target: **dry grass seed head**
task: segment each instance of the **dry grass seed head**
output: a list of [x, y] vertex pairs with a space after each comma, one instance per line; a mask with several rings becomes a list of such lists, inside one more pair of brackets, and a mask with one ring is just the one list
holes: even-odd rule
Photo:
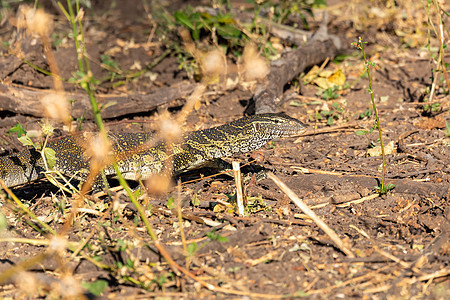
[[81, 296], [82, 296], [83, 289], [81, 287], [78, 280], [74, 277], [70, 275], [65, 275], [58, 281], [51, 285], [53, 286], [52, 290], [57, 292], [59, 297], [60, 296], [64, 299], [70, 299], [77, 298]]
[[51, 253], [57, 254], [62, 256], [64, 254], [67, 247], [67, 240], [65, 237], [61, 236], [54, 236], [50, 241], [48, 248], [48, 251]]
[[225, 75], [227, 66], [225, 55], [221, 49], [217, 49], [202, 54], [200, 58], [200, 67], [202, 71], [203, 76], [203, 80], [207, 83], [214, 83], [218, 82], [220, 75]]
[[177, 141], [181, 138], [183, 132], [180, 125], [178, 121], [170, 118], [170, 113], [166, 111], [159, 115], [156, 123], [155, 129], [160, 140], [170, 143]]
[[24, 271], [20, 272], [18, 272], [14, 277], [14, 281], [16, 288], [25, 294], [25, 295], [30, 296], [34, 296], [39, 295], [41, 288], [42, 290], [42, 285], [33, 273]]
[[168, 192], [173, 184], [172, 176], [170, 174], [166, 174], [162, 173], [163, 174], [157, 174], [153, 175], [148, 179], [145, 181], [145, 185], [149, 194], [152, 195], [162, 195]]
[[267, 61], [262, 57], [260, 55], [256, 46], [252, 42], [245, 47], [242, 58], [238, 66], [239, 68], [239, 73], [242, 74], [244, 81], [256, 81], [264, 79], [268, 75], [269, 71], [269, 65]]
[[26, 27], [29, 32], [34, 35], [38, 35], [40, 37], [49, 37], [53, 30], [54, 24], [53, 20], [53, 16], [45, 12], [43, 8], [36, 9], [26, 5], [22, 5], [19, 9], [19, 13], [23, 15], [25, 22]]
[[112, 146], [109, 140], [102, 134], [98, 134], [94, 135], [91, 133], [85, 133], [87, 144], [86, 153], [90, 160], [91, 167], [91, 171], [99, 172], [103, 167], [110, 164], [110, 158], [111, 150]]
[[44, 111], [44, 115], [48, 118], [63, 122], [63, 123], [68, 124], [71, 122], [69, 106], [68, 102], [64, 95], [60, 94], [46, 94], [41, 100], [41, 104]]

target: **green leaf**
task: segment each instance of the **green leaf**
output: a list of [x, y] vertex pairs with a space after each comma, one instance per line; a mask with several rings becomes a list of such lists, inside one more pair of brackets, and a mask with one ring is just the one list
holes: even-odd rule
[[338, 56], [337, 54], [333, 60], [334, 63], [340, 63], [344, 61], [345, 59], [349, 57], [349, 55], [345, 54], [338, 54]]
[[91, 283], [84, 281], [81, 284], [82, 287], [86, 289], [91, 293], [96, 296], [100, 296], [105, 290], [108, 285], [108, 282], [105, 280], [99, 279], [101, 280], [97, 280]]
[[174, 16], [176, 20], [179, 24], [183, 25], [188, 28], [192, 30], [196, 29], [190, 19], [185, 13], [181, 11], [178, 11], [174, 13]]
[[230, 14], [227, 14], [223, 15], [218, 15], [217, 18], [217, 22], [227, 24], [236, 23], [235, 21]]
[[27, 134], [27, 132], [23, 126], [19, 123], [18, 123], [7, 132], [12, 133], [16, 132], [18, 136], [19, 139], [22, 136]]
[[395, 188], [395, 185], [390, 183], [386, 185], [382, 188], [380, 187], [382, 186], [376, 186], [375, 189], [378, 193], [383, 194], [385, 194], [391, 190]]
[[171, 209], [175, 208], [174, 200], [173, 197], [170, 197], [167, 202], [167, 205], [166, 203], [167, 208]]
[[45, 148], [44, 149], [44, 155], [47, 162], [48, 167], [52, 170], [56, 163], [56, 154], [55, 150], [47, 147]]
[[33, 146], [34, 148], [34, 143], [32, 141], [28, 136], [25, 135], [18, 138], [18, 140], [25, 146]]
[[135, 264], [133, 260], [128, 257], [126, 260], [126, 265], [131, 269], [135, 268], [134, 267], [134, 263]]
[[392, 184], [390, 183], [386, 185], [386, 189], [387, 191], [391, 190], [395, 188], [395, 184]]
[[318, 112], [316, 110], [316, 119], [320, 121], [321, 119], [322, 121], [322, 115]]
[[301, 290], [299, 290], [295, 292], [294, 295], [298, 297], [304, 297], [309, 296], [308, 293], [305, 292]]
[[227, 24], [217, 27], [217, 33], [221, 36], [226, 39], [235, 38], [240, 38], [242, 33], [242, 32], [230, 24]]
[[200, 206], [201, 202], [201, 200], [196, 196], [198, 195], [194, 194], [193, 193], [191, 201], [192, 205], [196, 206], [196, 207]]
[[369, 133], [367, 131], [363, 130], [359, 130], [354, 133], [359, 136]]
[[228, 238], [220, 235], [218, 235], [217, 240], [219, 242], [228, 242], [229, 240]]
[[104, 258], [100, 255], [94, 255], [92, 258], [93, 260], [97, 262], [101, 262], [103, 259]]
[[196, 253], [198, 246], [197, 248], [197, 243], [193, 242], [194, 243], [189, 244], [187, 248], [188, 254], [191, 255], [195, 254], [195, 251]]
[[290, 101], [289, 105], [295, 107], [303, 106], [307, 104], [302, 104], [302, 103], [298, 101], [293, 100], [291, 101]]
[[79, 82], [84, 80], [87, 76], [87, 74], [83, 72], [79, 71], [75, 71], [73, 74], [73, 77], [69, 78], [68, 82], [69, 81], [71, 83], [79, 83]]
[[327, 121], [327, 125], [332, 125], [334, 120], [333, 121], [333, 116], [329, 116], [331, 117], [328, 117]]
[[209, 239], [218, 241], [219, 242], [227, 242], [229, 239], [226, 237], [224, 237], [219, 234], [215, 232], [215, 230], [211, 231], [213, 232], [206, 233], [206, 235]]

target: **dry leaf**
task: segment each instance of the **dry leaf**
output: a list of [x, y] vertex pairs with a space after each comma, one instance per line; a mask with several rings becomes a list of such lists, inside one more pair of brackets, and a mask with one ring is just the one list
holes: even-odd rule
[[[374, 148], [368, 149], [367, 152], [367, 156], [371, 157], [380, 156], [382, 155], [381, 148], [381, 146], [379, 145]], [[392, 141], [390, 142], [384, 146], [385, 155], [393, 154], [395, 151], [395, 146], [394, 141]]]
[[422, 129], [427, 130], [429, 130], [437, 128], [441, 129], [446, 127], [444, 126], [446, 126], [444, 118], [441, 116], [437, 116], [434, 118], [423, 118], [417, 123], [415, 125]]

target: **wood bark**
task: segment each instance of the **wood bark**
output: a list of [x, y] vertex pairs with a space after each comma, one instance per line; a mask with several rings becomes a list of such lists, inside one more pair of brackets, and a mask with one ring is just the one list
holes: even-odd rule
[[[105, 119], [115, 118], [130, 114], [140, 113], [153, 110], [158, 107], [165, 104], [170, 104], [173, 100], [181, 99], [192, 92], [198, 84], [194, 83], [182, 82], [169, 87], [162, 88], [150, 94], [103, 95], [97, 95], [98, 102], [102, 105], [109, 103], [116, 103], [106, 107], [102, 111], [102, 117]], [[8, 85], [0, 82], [0, 111], [6, 111], [38, 117], [42, 117], [44, 111], [40, 99], [49, 94], [54, 93], [52, 90], [41, 90], [26, 88], [22, 86]], [[83, 116], [87, 119], [93, 119], [89, 98], [84, 92], [78, 93], [65, 93], [66, 99], [75, 100], [72, 111], [73, 118], [77, 118]]]

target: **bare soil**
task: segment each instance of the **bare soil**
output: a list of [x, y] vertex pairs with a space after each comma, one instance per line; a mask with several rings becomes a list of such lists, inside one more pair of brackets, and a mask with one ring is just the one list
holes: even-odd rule
[[[64, 248], [50, 251], [46, 241], [56, 242], [53, 236], [39, 233], [39, 225], [3, 192], [1, 212], [6, 218], [8, 228], [0, 233], [0, 275], [12, 271], [0, 288], [0, 298], [26, 298], [69, 297], [82, 294], [93, 298], [80, 284], [104, 280], [107, 286], [101, 296], [107, 298], [227, 298], [245, 296], [252, 298], [293, 298], [301, 295], [314, 299], [360, 298], [369, 299], [444, 299], [450, 297], [450, 204], [450, 141], [445, 130], [445, 121], [450, 122], [448, 87], [442, 81], [433, 101], [441, 104], [436, 111], [425, 110], [423, 102], [432, 83], [430, 57], [420, 44], [409, 46], [397, 32], [404, 27], [368, 13], [366, 23], [355, 18], [340, 1], [329, 1], [329, 30], [342, 38], [344, 61], [327, 63], [326, 70], [342, 70], [351, 86], [338, 92], [338, 99], [326, 101], [316, 95], [318, 88], [312, 84], [300, 86], [294, 81], [286, 87], [278, 109], [309, 124], [309, 131], [297, 138], [275, 141], [255, 153], [235, 158], [243, 164], [250, 162], [250, 171], [263, 167], [277, 176], [314, 210], [339, 236], [356, 257], [347, 257], [316, 224], [306, 217], [270, 179], [245, 181], [245, 193], [250, 202], [248, 215], [240, 217], [232, 204], [229, 208], [222, 203], [234, 201], [235, 181], [224, 175], [207, 177], [211, 170], [196, 171], [180, 176], [180, 192], [175, 183], [166, 194], [141, 198], [159, 243], [164, 245], [173, 260], [191, 273], [192, 277], [171, 268], [158, 251], [133, 206], [123, 192], [114, 192], [112, 197], [89, 195], [81, 204], [83, 209], [73, 221], [68, 219], [76, 200], [44, 180], [12, 190], [35, 215], [60, 233], [61, 240], [88, 244], [75, 255]], [[95, 9], [86, 11], [85, 30], [94, 76], [101, 79], [110, 73], [99, 64], [101, 54], [109, 51], [121, 70], [139, 69], [151, 64], [163, 54], [166, 48], [151, 31], [154, 21], [149, 19], [140, 1], [118, 1], [113, 9], [92, 2]], [[202, 99], [201, 105], [189, 115], [183, 129], [187, 131], [215, 126], [242, 116], [252, 96], [251, 90], [242, 87], [228, 90], [212, 85]], [[358, 137], [354, 131], [371, 128], [375, 117], [359, 117], [371, 107], [367, 77], [361, 77], [364, 65], [357, 51], [349, 44], [362, 35], [367, 40], [366, 53], [376, 65], [372, 70], [373, 87], [386, 146], [391, 143], [393, 150], [387, 154], [386, 183], [395, 184], [395, 188], [385, 195], [370, 197], [381, 182], [381, 157], [366, 155], [372, 144], [377, 144], [378, 131]], [[195, 82], [179, 66], [178, 58], [168, 55], [143, 75], [116, 86], [114, 81], [103, 82], [98, 89], [99, 94], [153, 93], [160, 88]], [[154, 110], [106, 120], [108, 130], [133, 132], [151, 130], [158, 114], [167, 110], [175, 115], [183, 108], [184, 98], [174, 100]], [[56, 16], [55, 32], [62, 37], [62, 43], [54, 49], [62, 78], [70, 78], [78, 66], [68, 23], [53, 5], [45, 8]], [[1, 151], [6, 154], [25, 149], [8, 130], [19, 122], [29, 130], [39, 129], [40, 118], [4, 110], [0, 107]], [[2, 83], [41, 90], [53, 88], [52, 78], [22, 63], [10, 73], [2, 75]], [[317, 113], [331, 107], [336, 102], [342, 110], [336, 113], [332, 126], [316, 118]], [[15, 29], [9, 22], [4, 22], [0, 32], [2, 41], [13, 41]], [[182, 200], [182, 221], [167, 203], [169, 198]], [[16, 58], [4, 48], [0, 63], [4, 68]], [[37, 66], [48, 70], [48, 64], [43, 56], [28, 57]], [[183, 247], [183, 238], [186, 245], [196, 243], [198, 249], [188, 256]], [[96, 130], [93, 120], [84, 120], [83, 130]], [[64, 82], [66, 91], [82, 93], [75, 85]], [[176, 1], [171, 10], [183, 8], [186, 1]], [[311, 29], [317, 29], [320, 21], [310, 19]], [[57, 135], [65, 135], [62, 125], [57, 125]], [[228, 240], [209, 238], [211, 232]], [[207, 289], [201, 282], [211, 284], [215, 288]], [[264, 157], [257, 164], [253, 161], [256, 156]]]

